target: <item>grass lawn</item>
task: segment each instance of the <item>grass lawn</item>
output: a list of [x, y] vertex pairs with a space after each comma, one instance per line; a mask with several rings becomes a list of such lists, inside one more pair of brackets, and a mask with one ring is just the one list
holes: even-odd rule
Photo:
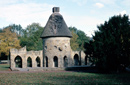
[[62, 85], [63, 84], [67, 84], [72, 85], [72, 84], [76, 85], [81, 84], [106, 84], [104, 85], [108, 84], [110, 85], [115, 84], [119, 85], [119, 84], [123, 85], [124, 84], [130, 84], [130, 74], [126, 73], [122, 74], [103, 74], [87, 73], [71, 72], [38, 72], [34, 73], [0, 73], [0, 85], [5, 85], [10, 84], [10, 85], [14, 84], [12, 85], [19, 84], [43, 84], [41, 85], [50, 84], [58, 84]]
[[112, 85], [114, 84], [119, 85], [130, 84], [130, 73], [113, 74], [106, 74], [90, 73], [75, 72], [59, 71], [42, 71], [44, 72], [40, 71], [42, 72], [23, 72], [25, 73], [21, 72], [17, 72], [3, 73], [0, 72], [0, 85], [14, 85], [19, 84], [17, 85], [24, 84], [40, 85], [44, 85], [48, 84], [46, 85], [50, 84], [48, 85], [57, 84], [61, 85], [63, 84], [76, 85], [83, 84], [81, 85], [85, 84], [98, 85], [96, 84]]
[[9, 64], [0, 64], [0, 71], [8, 71], [9, 69]]

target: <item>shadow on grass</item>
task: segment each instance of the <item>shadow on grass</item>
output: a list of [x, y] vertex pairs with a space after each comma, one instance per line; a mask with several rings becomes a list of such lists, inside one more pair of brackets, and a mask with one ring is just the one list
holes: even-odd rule
[[120, 85], [127, 84], [129, 85], [130, 83], [129, 78], [130, 80], [130, 74], [128, 73], [123, 73], [116, 75], [118, 74], [106, 74], [92, 73], [76, 72], [72, 72], [68, 73], [64, 73], [66, 74], [62, 73], [56, 74], [49, 78], [47, 79], [49, 80], [51, 80], [46, 82], [46, 83], [53, 84], [71, 84], [76, 85], [74, 84], [78, 85], [81, 84], [92, 85], [90, 84], [94, 85], [98, 84], [105, 85], [114, 85], [112, 84]]
[[90, 66], [84, 67], [80, 66], [82, 67], [78, 66], [76, 67], [68, 67], [64, 69], [67, 71], [80, 72], [93, 73], [107, 74], [113, 74], [126, 73], [130, 73], [130, 70], [129, 72], [125, 70], [123, 71], [121, 71], [117, 73], [117, 71], [112, 71], [108, 70], [110, 71], [102, 70], [100, 68], [100, 70], [95, 66]]
[[[126, 72], [119, 72], [121, 73], [113, 72], [102, 71], [100, 70], [101, 71], [97, 70], [97, 68], [93, 66], [94, 67], [70, 67], [66, 68], [66, 71], [71, 71], [81, 73], [91, 73], [95, 75], [97, 75], [92, 79], [89, 81], [94, 81], [94, 83], [90, 82], [88, 83], [91, 84], [112, 84], [110, 85], [115, 84], [126, 84], [130, 85], [130, 72], [124, 71]], [[96, 76], [98, 75], [101, 77]]]
[[77, 72], [81, 72], [94, 73], [99, 73], [99, 72], [95, 66], [91, 66], [89, 67], [68, 67], [64, 69], [67, 71], [72, 71]]

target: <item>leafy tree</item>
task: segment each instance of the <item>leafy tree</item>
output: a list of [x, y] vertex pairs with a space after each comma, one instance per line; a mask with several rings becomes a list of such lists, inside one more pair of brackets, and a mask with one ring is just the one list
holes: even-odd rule
[[11, 27], [10, 31], [13, 32], [15, 32], [16, 33], [18, 37], [23, 35], [23, 29], [21, 25], [19, 24], [20, 25], [13, 24], [5, 27], [6, 28]]
[[88, 41], [90, 42], [85, 42], [84, 46], [85, 50], [84, 53], [85, 51], [86, 57], [93, 57], [94, 50], [93, 47], [93, 40]]
[[99, 31], [97, 31], [95, 32], [95, 36], [93, 36], [94, 41], [92, 43], [93, 55], [97, 60], [97, 65], [100, 69], [109, 70], [113, 70], [118, 71], [125, 68], [126, 66], [130, 65], [130, 24], [129, 17], [125, 15], [124, 16], [118, 15], [120, 16], [114, 16], [110, 18], [108, 22], [106, 20], [105, 23], [100, 25], [101, 26], [98, 26]]
[[22, 36], [23, 34], [23, 30], [21, 25], [17, 25], [13, 24], [14, 25], [9, 25], [12, 27], [11, 31], [16, 33], [18, 36]]
[[0, 29], [0, 34], [2, 31], [2, 29]]
[[27, 28], [23, 31], [23, 35], [20, 39], [20, 44], [23, 48], [23, 46], [27, 46], [27, 50], [42, 50], [43, 45], [42, 44], [42, 39], [40, 38], [41, 32], [42, 32], [44, 28], [42, 26], [41, 27], [39, 23], [32, 23], [32, 24], [27, 26]]
[[[73, 27], [69, 27], [70, 31], [74, 33], [78, 36], [75, 41], [76, 41], [77, 44], [78, 42], [78, 48], [74, 49], [77, 50], [84, 50], [84, 44], [85, 42], [89, 42], [90, 38], [87, 36], [86, 35], [83, 31], [76, 29], [78, 28]], [[71, 36], [74, 37], [76, 36]], [[72, 37], [72, 39], [73, 39], [73, 38]], [[71, 45], [72, 45], [72, 44], [71, 43]]]
[[73, 51], [74, 49], [74, 51], [78, 49], [79, 47], [77, 40], [78, 36], [76, 33], [75, 34], [73, 30], [72, 32], [71, 32], [73, 37], [72, 37], [70, 41], [70, 45], [72, 49]]
[[11, 27], [7, 27], [9, 28], [4, 28], [0, 34], [0, 55], [2, 58], [1, 54], [3, 54], [7, 56], [9, 55], [9, 52], [10, 48], [20, 48], [19, 41], [17, 36], [16, 33], [14, 33], [10, 31]]
[[87, 36], [86, 35], [83, 31], [79, 30], [78, 29], [77, 35], [79, 36], [78, 39], [79, 46], [81, 50], [84, 50], [84, 44], [85, 42], [89, 42], [90, 38]]

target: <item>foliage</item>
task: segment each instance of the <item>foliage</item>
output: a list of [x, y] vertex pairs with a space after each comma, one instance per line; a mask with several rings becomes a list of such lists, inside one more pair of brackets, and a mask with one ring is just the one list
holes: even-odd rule
[[93, 44], [93, 41], [91, 39], [89, 42], [85, 42], [84, 46], [85, 50], [84, 52], [86, 53], [87, 57], [90, 57], [88, 56], [93, 57], [93, 55], [94, 49], [92, 48]]
[[23, 34], [23, 30], [21, 25], [17, 25], [13, 24], [14, 25], [9, 25], [12, 27], [11, 31], [16, 33], [18, 36], [22, 36]]
[[89, 61], [92, 62], [92, 65], [96, 63], [96, 58], [94, 57], [97, 57], [92, 55], [96, 52], [94, 52], [94, 47], [95, 47], [93, 43], [93, 40], [88, 41], [90, 42], [85, 42], [84, 46], [85, 50], [84, 53], [85, 51], [86, 57], [89, 57]]
[[[72, 40], [70, 42], [71, 43], [71, 47], [73, 50], [84, 50], [84, 44], [85, 42], [89, 42], [90, 38], [83, 31], [77, 29], [77, 28], [74, 27], [69, 27], [70, 31], [72, 32], [72, 38], [74, 40], [73, 38], [75, 38], [75, 42], [72, 42]], [[75, 45], [72, 44], [75, 44], [79, 46], [74, 47]], [[75, 33], [75, 35], [73, 35]], [[77, 38], [75, 38], [76, 36]], [[73, 46], [72, 45], [73, 45]]]
[[19, 24], [20, 25], [13, 24], [5, 27], [3, 28], [7, 28], [11, 27], [10, 30], [12, 32], [16, 33], [18, 37], [23, 35], [23, 29], [21, 25]]
[[20, 44], [22, 47], [27, 46], [27, 50], [42, 50], [42, 46], [43, 48], [42, 43], [42, 39], [40, 38], [41, 32], [42, 32], [44, 28], [37, 23], [32, 23], [30, 26], [29, 24], [25, 30], [23, 30], [23, 34], [20, 38]]
[[0, 29], [0, 34], [2, 31], [2, 29]]
[[72, 37], [70, 41], [70, 45], [72, 49], [73, 51], [74, 49], [74, 51], [78, 49], [79, 47], [77, 40], [78, 36], [75, 32], [74, 34], [74, 31], [70, 32], [72, 33], [73, 39]]
[[[128, 16], [124, 15], [125, 16], [118, 15], [120, 16], [114, 16], [110, 18], [108, 22], [106, 20], [105, 23], [100, 25], [101, 26], [98, 26], [99, 31], [97, 31], [95, 32], [95, 36], [93, 36], [93, 42], [92, 42], [88, 44], [85, 45], [93, 46], [92, 47], [92, 51], [89, 53], [94, 55], [92, 56], [95, 57], [97, 62], [97, 66], [100, 68], [104, 69], [105, 70], [116, 70], [118, 71], [125, 68], [126, 66], [130, 65], [130, 34], [130, 22]], [[87, 49], [88, 49], [88, 47], [84, 47]]]
[[11, 27], [7, 27], [9, 28], [4, 28], [0, 34], [0, 54], [4, 53], [4, 54], [8, 56], [9, 54], [10, 47], [11, 48], [20, 48], [19, 41], [17, 36], [16, 33], [14, 33], [10, 31]]

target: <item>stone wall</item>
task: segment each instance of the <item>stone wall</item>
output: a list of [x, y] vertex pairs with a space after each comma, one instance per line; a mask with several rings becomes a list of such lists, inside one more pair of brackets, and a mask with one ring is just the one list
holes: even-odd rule
[[[73, 50], [71, 50], [71, 59], [72, 59], [72, 66], [81, 66], [81, 65], [85, 65], [85, 58], [86, 56], [85, 56], [85, 53], [83, 51], [73, 51]], [[75, 65], [76, 62], [79, 64]], [[77, 59], [76, 59], [77, 56]], [[77, 61], [76, 61], [77, 60]]]
[[[12, 70], [13, 70], [17, 68], [28, 68], [45, 67], [53, 68], [56, 67], [66, 67], [79, 66], [88, 65], [86, 64], [90, 62], [86, 59], [85, 53], [82, 51], [72, 51], [70, 45], [70, 38], [62, 37], [63, 38], [59, 37], [54, 37], [56, 38], [47, 38], [43, 39], [43, 52], [42, 50], [40, 51], [26, 51], [26, 47], [24, 47], [20, 49], [10, 49], [10, 58], [11, 62], [10, 66]], [[32, 64], [28, 63], [29, 57], [32, 61]], [[40, 60], [40, 65], [38, 65], [37, 58], [41, 59]], [[19, 62], [19, 59], [21, 59], [21, 62]], [[21, 65], [18, 64], [21, 63]]]
[[66, 66], [71, 66], [71, 51], [70, 42], [70, 38], [64, 37], [53, 37], [51, 38], [47, 38], [43, 39], [43, 52], [44, 56], [43, 54], [44, 62], [44, 67], [53, 67], [57, 67], [57, 66], [55, 66], [55, 61], [54, 57], [56, 57], [58, 61], [57, 60], [58, 64], [58, 67], [65, 67], [64, 66], [64, 61], [65, 55], [67, 60], [68, 60], [67, 63], [68, 65]]
[[15, 59], [18, 58], [22, 60], [22, 61], [21, 65], [22, 63], [21, 68], [27, 68], [28, 66], [27, 65], [28, 63], [27, 62], [28, 58], [31, 58], [32, 64], [31, 68], [32, 67], [37, 67], [37, 63], [38, 64], [36, 60], [38, 57], [40, 60], [40, 67], [43, 67], [43, 56], [42, 58], [43, 54], [42, 51], [26, 51], [26, 47], [24, 47], [20, 49], [13, 49], [15, 48], [11, 49], [10, 50], [10, 62], [11, 60], [10, 66], [12, 70], [16, 68], [17, 64], [18, 61], [18, 65], [19, 63], [20, 65], [19, 60]]

